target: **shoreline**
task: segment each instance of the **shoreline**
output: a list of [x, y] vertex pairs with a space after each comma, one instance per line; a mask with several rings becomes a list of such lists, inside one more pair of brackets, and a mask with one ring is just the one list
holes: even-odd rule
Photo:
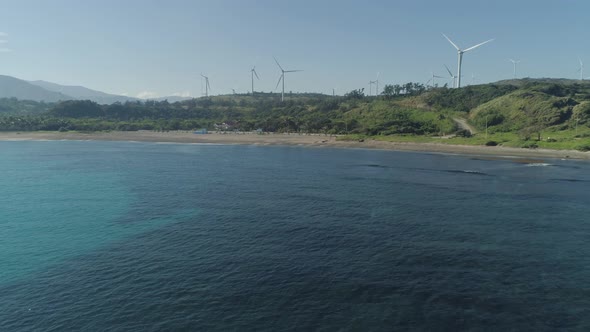
[[165, 132], [144, 131], [128, 132], [114, 131], [112, 132], [96, 132], [90, 133], [68, 132], [0, 132], [0, 141], [66, 140], [127, 141], [147, 142], [160, 143], [190, 143], [213, 144], [258, 145], [264, 146], [275, 145], [370, 149], [432, 153], [443, 153], [467, 155], [493, 156], [500, 157], [570, 159], [590, 160], [590, 152], [584, 152], [572, 150], [529, 149], [496, 146], [492, 147], [469, 145], [456, 145], [437, 143], [389, 142], [368, 139], [363, 142], [351, 141], [337, 141], [335, 136], [327, 136], [320, 134], [305, 135], [293, 134], [269, 134], [259, 135], [252, 133], [226, 133], [195, 134], [183, 131]]

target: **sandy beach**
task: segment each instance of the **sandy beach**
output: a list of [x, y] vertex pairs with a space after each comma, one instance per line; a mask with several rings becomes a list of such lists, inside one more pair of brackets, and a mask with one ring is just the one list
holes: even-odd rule
[[81, 133], [77, 132], [6, 132], [0, 133], [0, 141], [51, 140], [86, 140], [119, 141], [161, 142], [180, 143], [203, 143], [226, 144], [265, 145], [280, 145], [346, 148], [358, 148], [439, 153], [463, 154], [487, 156], [517, 157], [524, 158], [555, 158], [590, 159], [590, 152], [583, 152], [572, 150], [526, 149], [519, 148], [455, 145], [432, 143], [400, 143], [369, 140], [362, 142], [337, 140], [335, 136], [287, 134], [270, 134], [258, 135], [254, 133], [214, 133], [199, 135], [184, 131], [168, 132], [141, 131], [133, 132], [114, 132]]

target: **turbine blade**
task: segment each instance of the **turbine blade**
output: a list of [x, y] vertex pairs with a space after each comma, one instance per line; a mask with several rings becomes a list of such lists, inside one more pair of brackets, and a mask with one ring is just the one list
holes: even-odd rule
[[430, 79], [426, 82], [426, 86], [427, 85], [432, 81], [432, 78]]
[[282, 79], [283, 79], [284, 73], [280, 76], [280, 77], [275, 88], [275, 90], [277, 89]]
[[494, 40], [495, 39], [491, 39], [486, 41], [471, 47], [464, 50], [464, 52], [467, 52], [481, 46]]
[[455, 47], [459, 52], [460, 50], [460, 48], [448, 37], [443, 33], [442, 35]]
[[446, 64], [444, 65], [447, 71], [451, 77], [455, 77], [454, 76]]
[[301, 72], [304, 70], [287, 70], [289, 71], [284, 71], [284, 73], [297, 72]]
[[256, 71], [254, 70], [253, 72], [258, 80], [260, 80], [260, 79]]
[[276, 63], [281, 70], [282, 71], [284, 72], [283, 68], [281, 66], [278, 61], [275, 57], [273, 57]]

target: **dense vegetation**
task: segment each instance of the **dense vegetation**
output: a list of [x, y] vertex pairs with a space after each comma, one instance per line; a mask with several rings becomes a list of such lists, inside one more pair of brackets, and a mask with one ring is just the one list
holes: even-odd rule
[[470, 86], [460, 89], [428, 88], [418, 83], [385, 86], [382, 94], [377, 97], [367, 97], [362, 89], [354, 90], [342, 96], [330, 96], [318, 94], [289, 94], [283, 103], [278, 94], [236, 95], [194, 99], [175, 103], [149, 101], [119, 103], [100, 105], [90, 101], [67, 101], [55, 104], [48, 104], [12, 99], [0, 99], [0, 131], [69, 130], [88, 131], [111, 130], [192, 130], [196, 129], [252, 131], [258, 129], [268, 132], [298, 132], [347, 134], [359, 137], [371, 136], [399, 140], [403, 137], [431, 137], [456, 133], [467, 137], [472, 136], [460, 129], [454, 119], [463, 118], [481, 132], [486, 131], [486, 142], [480, 136], [460, 143], [500, 144], [535, 147], [539, 145], [528, 141], [543, 141], [542, 132], [550, 132], [552, 137], [571, 141], [570, 146], [589, 143], [585, 137], [590, 121], [590, 84], [578, 81], [524, 79], [499, 82], [494, 84]]
[[0, 98], [0, 116], [4, 114], [19, 115], [37, 114], [48, 111], [55, 104], [24, 100], [19, 100], [16, 98]]
[[363, 90], [356, 90], [343, 97], [337, 97], [315, 94], [296, 95], [281, 103], [277, 94], [237, 95], [195, 99], [174, 103], [150, 101], [140, 102], [115, 103], [110, 105], [100, 105], [90, 101], [66, 101], [54, 105], [46, 111], [27, 116], [16, 114], [0, 117], [0, 130], [73, 130], [86, 131], [109, 130], [190, 130], [201, 128], [247, 131], [261, 129], [268, 132], [301, 132], [341, 134], [350, 133], [371, 135], [388, 134], [434, 134], [440, 131], [450, 132], [455, 129], [455, 124], [451, 119], [437, 112], [406, 107], [396, 102], [395, 98], [365, 97]]

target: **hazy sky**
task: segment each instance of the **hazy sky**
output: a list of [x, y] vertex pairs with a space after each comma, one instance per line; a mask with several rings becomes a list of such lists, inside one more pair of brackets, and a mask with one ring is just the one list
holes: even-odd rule
[[0, 73], [28, 80], [40, 79], [68, 85], [81, 85], [106, 92], [136, 96], [160, 96], [176, 94], [200, 96], [203, 90], [200, 72], [209, 76], [213, 94], [230, 93], [232, 88], [242, 93], [250, 89], [250, 68], [255, 65], [261, 78], [256, 84], [256, 90], [273, 91], [280, 74], [272, 57], [276, 56], [285, 69], [301, 69], [305, 71], [287, 76], [286, 91], [331, 93], [333, 87], [340, 94], [356, 88], [368, 88], [367, 84], [379, 71], [381, 85], [412, 81], [427, 82], [431, 72], [447, 76], [443, 63], [456, 70], [456, 51], [441, 35], [442, 31], [464, 48], [491, 38], [496, 41], [464, 55], [463, 83], [470, 83], [474, 73], [477, 82], [489, 82], [512, 77], [512, 65], [507, 58], [522, 59], [518, 68], [519, 76], [577, 78], [578, 56], [588, 64], [587, 76], [590, 76], [590, 0], [485, 1], [468, 0], [454, 1], [393, 1], [308, 1], [170, 0], [166, 1], [132, 0], [46, 1], [0, 0], [0, 69]]

